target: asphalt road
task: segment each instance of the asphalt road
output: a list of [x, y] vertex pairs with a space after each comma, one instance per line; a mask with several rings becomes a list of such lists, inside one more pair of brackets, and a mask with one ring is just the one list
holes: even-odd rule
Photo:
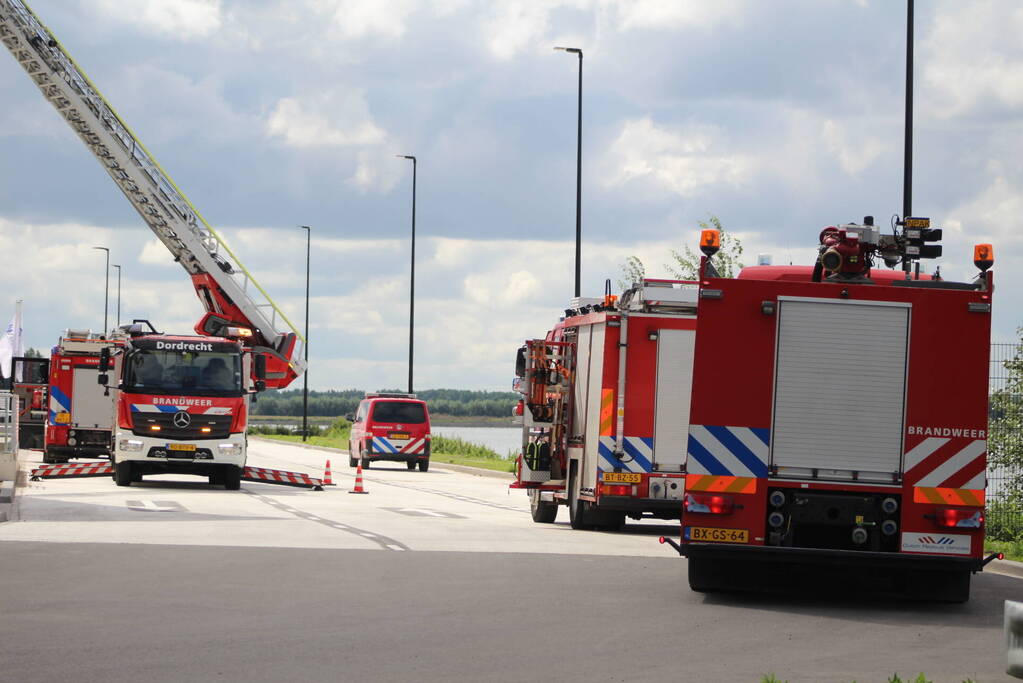
[[[571, 531], [565, 522], [540, 526], [529, 521], [523, 494], [507, 495], [505, 480], [434, 469], [427, 473], [375, 468], [367, 473], [369, 496], [347, 495], [351, 480], [345, 463], [334, 463], [338, 489], [316, 492], [245, 483], [242, 492], [228, 492], [170, 476], [119, 489], [108, 478], [38, 482], [21, 492], [20, 520], [0, 525], [0, 680], [23, 681], [362, 681], [757, 681], [767, 672], [789, 681], [885, 681], [896, 671], [905, 678], [923, 671], [935, 681], [1005, 681], [1001, 601], [1023, 598], [1020, 580], [987, 573], [975, 577], [972, 601], [964, 605], [919, 604], [834, 591], [814, 598], [693, 594], [686, 585], [684, 563], [655, 541], [665, 524], [632, 525], [626, 534]], [[317, 475], [323, 452], [254, 442], [253, 464], [301, 469]]]

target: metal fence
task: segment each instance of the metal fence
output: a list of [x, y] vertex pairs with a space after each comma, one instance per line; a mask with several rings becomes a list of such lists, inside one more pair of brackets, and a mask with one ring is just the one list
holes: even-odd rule
[[[990, 359], [990, 418], [988, 439], [989, 453], [986, 524], [988, 537], [994, 540], [1023, 540], [1023, 468], [1018, 463], [1014, 465], [998, 464], [998, 459], [1010, 450], [1018, 454], [1023, 452], [1023, 429], [1020, 417], [1023, 406], [1023, 384], [1020, 380], [1019, 373], [1023, 364], [1023, 344], [992, 344]], [[1016, 376], [1013, 382], [1014, 368]]]
[[10, 392], [0, 390], [0, 481], [13, 481], [17, 471], [18, 437], [18, 420], [19, 408], [18, 397]]

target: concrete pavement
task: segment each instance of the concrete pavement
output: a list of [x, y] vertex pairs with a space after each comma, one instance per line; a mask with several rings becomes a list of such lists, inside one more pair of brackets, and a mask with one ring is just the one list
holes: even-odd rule
[[[848, 594], [838, 585], [831, 594], [812, 597], [694, 594], [686, 586], [685, 563], [655, 540], [662, 533], [677, 534], [677, 525], [651, 521], [629, 525], [623, 534], [571, 531], [563, 509], [556, 525], [533, 524], [523, 493], [507, 491], [507, 479], [471, 475], [435, 466], [427, 474], [383, 464], [364, 473], [369, 496], [348, 495], [354, 472], [332, 458], [336, 488], [319, 492], [246, 482], [238, 493], [210, 487], [198, 478], [168, 475], [117, 488], [108, 478], [31, 481], [19, 493], [19, 521], [0, 524], [0, 575], [3, 579], [0, 655], [5, 680], [36, 681], [322, 680], [519, 681], [757, 681], [770, 672], [787, 681], [883, 681], [896, 671], [905, 678], [925, 671], [934, 681], [1003, 681], [1002, 600], [1023, 598], [1023, 581], [988, 573], [975, 576], [972, 601], [964, 605], [919, 604]], [[279, 443], [252, 441], [251, 464], [320, 474], [326, 453]]]

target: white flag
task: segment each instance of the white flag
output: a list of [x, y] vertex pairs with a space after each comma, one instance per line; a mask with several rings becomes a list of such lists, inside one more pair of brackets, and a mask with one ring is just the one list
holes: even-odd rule
[[[0, 373], [5, 379], [11, 376], [12, 368], [12, 358], [22, 356], [24, 352], [22, 335], [20, 303], [19, 301], [15, 314], [0, 339]], [[14, 381], [21, 381], [22, 377], [16, 377]]]

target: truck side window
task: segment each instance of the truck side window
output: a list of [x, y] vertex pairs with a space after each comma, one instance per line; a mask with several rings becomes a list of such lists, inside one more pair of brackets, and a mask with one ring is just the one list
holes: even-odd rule
[[357, 414], [354, 422], [362, 422], [365, 420], [368, 406], [365, 402], [361, 402], [359, 406]]

